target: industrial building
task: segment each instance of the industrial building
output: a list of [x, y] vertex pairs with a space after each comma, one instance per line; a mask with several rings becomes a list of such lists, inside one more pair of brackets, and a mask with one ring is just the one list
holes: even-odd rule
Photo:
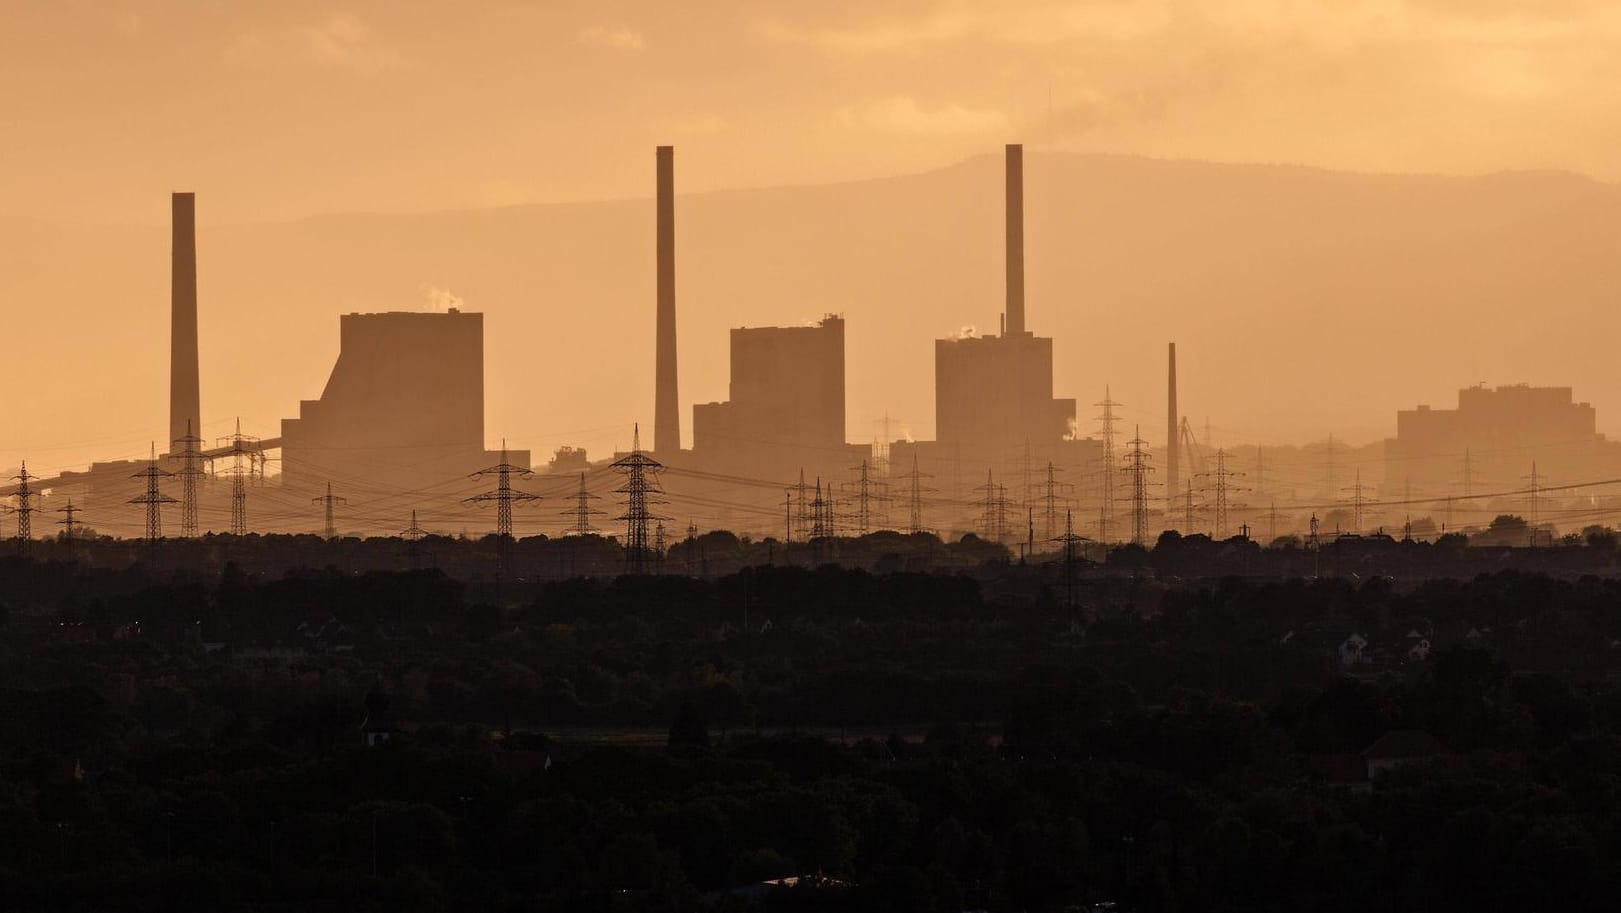
[[1397, 433], [1386, 444], [1386, 485], [1409, 489], [1420, 497], [1475, 496], [1495, 492], [1530, 488], [1533, 463], [1538, 477], [1536, 485], [1569, 484], [1614, 477], [1621, 472], [1621, 443], [1608, 440], [1596, 430], [1596, 410], [1588, 402], [1575, 402], [1572, 387], [1534, 387], [1522, 384], [1490, 388], [1480, 385], [1460, 390], [1455, 409], [1433, 409], [1427, 405], [1397, 412]]
[[[500, 454], [485, 450], [484, 411], [483, 314], [450, 310], [444, 313], [397, 312], [343, 315], [340, 319], [340, 354], [319, 400], [300, 402], [299, 417], [282, 421], [282, 485], [297, 489], [362, 480], [370, 487], [409, 491], [443, 484], [500, 461]], [[528, 468], [528, 451], [508, 451], [506, 462]]]
[[1062, 442], [1073, 436], [1076, 408], [1075, 400], [1053, 397], [1054, 340], [1036, 336], [1025, 327], [1023, 193], [1023, 153], [1021, 145], [1006, 146], [1006, 302], [1001, 335], [939, 339], [935, 345], [936, 443], [941, 451], [976, 464], [1000, 468], [1011, 456], [1028, 448], [1041, 459], [1054, 458]]
[[729, 400], [693, 406], [693, 461], [702, 467], [746, 472], [762, 479], [792, 479], [799, 469], [832, 469], [842, 474], [860, 454], [845, 443], [845, 320], [830, 314], [813, 326], [736, 328], [730, 332]]

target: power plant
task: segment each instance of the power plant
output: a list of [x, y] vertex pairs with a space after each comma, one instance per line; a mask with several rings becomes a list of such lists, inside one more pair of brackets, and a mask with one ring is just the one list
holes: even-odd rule
[[[958, 334], [934, 340], [934, 440], [895, 438], [888, 429], [871, 443], [848, 440], [845, 335], [862, 329], [838, 312], [801, 326], [747, 326], [730, 329], [728, 399], [691, 405], [690, 447], [683, 447], [678, 375], [674, 147], [655, 148], [654, 401], [651, 444], [591, 462], [582, 449], [565, 446], [533, 482], [539, 494], [512, 488], [510, 480], [532, 471], [528, 449], [491, 448], [485, 425], [484, 314], [460, 311], [352, 313], [339, 316], [339, 353], [319, 398], [301, 401], [272, 438], [236, 432], [210, 442], [205, 439], [199, 366], [196, 199], [190, 192], [171, 196], [171, 268], [168, 439], [153, 442], [151, 459], [100, 463], [43, 480], [20, 472], [17, 485], [2, 490], [25, 520], [45, 492], [72, 499], [75, 525], [130, 537], [193, 536], [208, 532], [299, 532], [341, 535], [488, 529], [483, 502], [497, 502], [496, 529], [503, 538], [535, 533], [594, 535], [588, 500], [614, 497], [627, 467], [637, 470], [637, 505], [620, 518], [638, 568], [662, 555], [670, 528], [697, 531], [696, 521], [793, 545], [883, 529], [978, 535], [1030, 553], [1073, 548], [1085, 529], [1104, 542], [1145, 541], [1162, 529], [1223, 534], [1245, 506], [1233, 500], [1242, 456], [1198, 441], [1179, 405], [1177, 343], [1167, 344], [1164, 462], [1137, 433], [1123, 451], [1115, 444], [1121, 405], [1105, 394], [1096, 437], [1079, 431], [1076, 398], [1055, 395], [1056, 340], [1034, 334], [1027, 321], [1024, 149], [1013, 143], [1004, 149], [1004, 290], [998, 334]], [[1595, 411], [1565, 388], [1516, 387], [1461, 390], [1457, 410], [1405, 409], [1383, 451], [1385, 502], [1448, 501], [1496, 490], [1621, 473], [1621, 446], [1595, 433]], [[1298, 509], [1294, 524], [1343, 508], [1354, 531], [1366, 531], [1371, 484], [1345, 489], [1330, 435], [1319, 481], [1270, 477], [1267, 495], [1316, 499]], [[584, 505], [571, 511], [513, 512], [513, 507], [544, 498]], [[1253, 489], [1262, 489], [1267, 464], [1256, 447]], [[1272, 503], [1269, 528], [1281, 517]]]
[[[340, 319], [340, 354], [319, 400], [300, 402], [298, 417], [281, 421], [282, 485], [312, 489], [330, 482], [404, 491], [429, 489], [447, 479], [464, 477], [499, 459], [502, 453], [485, 449], [484, 400], [483, 315], [450, 309], [446, 314], [405, 312], [343, 315]], [[506, 451], [506, 459], [528, 470], [529, 451]]]

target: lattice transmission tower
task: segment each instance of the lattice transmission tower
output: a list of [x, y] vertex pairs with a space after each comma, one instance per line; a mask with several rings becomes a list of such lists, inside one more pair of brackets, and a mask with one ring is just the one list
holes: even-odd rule
[[76, 520], [76, 514], [80, 511], [69, 498], [65, 506], [56, 511], [65, 515], [63, 519], [56, 522], [63, 527], [63, 540], [68, 558], [71, 560], [75, 548], [76, 528], [82, 525], [82, 521]]
[[1107, 385], [1105, 399], [1097, 404], [1104, 411], [1097, 417], [1103, 448], [1103, 465], [1098, 538], [1100, 542], [1108, 542], [1115, 519], [1115, 497], [1114, 475], [1117, 463], [1115, 444], [1116, 431], [1115, 424], [1117, 419], [1114, 410], [1123, 404], [1111, 400], [1110, 389]]
[[496, 487], [494, 491], [481, 493], [464, 499], [465, 503], [473, 504], [492, 502], [496, 503], [497, 517], [496, 535], [502, 540], [503, 547], [513, 539], [513, 503], [540, 500], [540, 496], [513, 488], [512, 483], [513, 476], [526, 477], [533, 475], [528, 468], [514, 465], [509, 462], [506, 442], [503, 438], [500, 463], [471, 473], [469, 478], [496, 477]]
[[1148, 522], [1148, 477], [1153, 471], [1147, 442], [1140, 437], [1140, 425], [1134, 429], [1134, 436], [1127, 444], [1127, 450], [1124, 456], [1124, 469], [1129, 479], [1132, 509], [1132, 543], [1139, 545], [1146, 545]]
[[663, 464], [640, 450], [638, 425], [633, 428], [633, 451], [611, 464], [611, 468], [625, 477], [625, 483], [614, 492], [624, 495], [625, 512], [615, 519], [626, 523], [625, 555], [625, 571], [630, 574], [642, 574], [647, 572], [650, 560], [656, 557], [649, 538], [650, 524], [667, 518], [656, 516], [651, 509], [656, 505], [665, 503], [660, 497], [663, 493], [657, 478], [663, 469]]
[[161, 492], [161, 480], [174, 477], [172, 473], [162, 469], [158, 465], [154, 443], [149, 465], [146, 469], [132, 475], [132, 478], [144, 480], [145, 486], [143, 494], [131, 499], [128, 503], [143, 505], [145, 510], [145, 538], [148, 543], [154, 543], [162, 538], [161, 507], [166, 504], [178, 503], [176, 499]]
[[[1069, 484], [1058, 482], [1056, 477], [1062, 470], [1049, 461], [1046, 467], [1041, 499], [1043, 508], [1044, 530], [1044, 538], [1053, 542], [1058, 535], [1058, 509], [1061, 501], [1067, 505], [1069, 498], [1063, 493], [1073, 488]], [[1107, 477], [1110, 473], [1105, 472], [1105, 484], [1109, 481]], [[1066, 507], [1065, 513], [1066, 519], [1070, 512]]]
[[1074, 573], [1077, 562], [1076, 548], [1089, 540], [1074, 532], [1072, 512], [1066, 510], [1063, 534], [1049, 540], [1061, 543], [1063, 550], [1063, 561], [1066, 604], [1073, 607], [1075, 603], [1076, 582]]
[[32, 500], [34, 493], [30, 484], [37, 478], [30, 475], [26, 467], [26, 461], [22, 461], [18, 475], [12, 478], [17, 482], [16, 491], [17, 540], [19, 554], [27, 555], [32, 541], [31, 516], [35, 509]]
[[908, 520], [907, 531], [913, 535], [925, 531], [923, 519], [923, 495], [937, 490], [922, 483], [924, 479], [932, 478], [932, 475], [920, 472], [916, 454], [913, 453], [911, 471], [899, 477], [906, 485], [908, 508]]
[[324, 495], [312, 499], [312, 503], [322, 504], [324, 508], [324, 520], [323, 535], [328, 542], [337, 538], [337, 532], [335, 520], [335, 507], [339, 505], [347, 505], [347, 500], [332, 493], [331, 483], [327, 481]]
[[1232, 480], [1242, 477], [1243, 473], [1237, 472], [1228, 468], [1228, 452], [1224, 449], [1217, 449], [1214, 456], [1214, 465], [1206, 475], [1209, 479], [1214, 498], [1213, 509], [1214, 519], [1213, 536], [1217, 539], [1224, 539], [1228, 538], [1230, 510], [1233, 506], [1230, 495], [1243, 490], [1234, 485]]
[[201, 466], [201, 447], [203, 440], [197, 436], [188, 418], [185, 435], [172, 443], [175, 456], [179, 457], [180, 468], [176, 474], [181, 481], [181, 536], [190, 538], [199, 534], [198, 510], [198, 481], [204, 472]]
[[[238, 417], [233, 434], [219, 439], [219, 446], [231, 448], [232, 465], [227, 472], [231, 478], [231, 509], [230, 532], [233, 536], [246, 536], [248, 531], [247, 514], [247, 480], [252, 475], [256, 461], [254, 454], [259, 438], [241, 433]], [[249, 463], [244, 466], [245, 457]]]
[[975, 491], [984, 493], [982, 504], [981, 529], [987, 539], [1001, 543], [1008, 539], [1007, 502], [1005, 486], [994, 482], [991, 470], [987, 470], [987, 481], [984, 485], [976, 487]]
[[572, 521], [568, 531], [570, 535], [585, 536], [600, 532], [593, 524], [593, 517], [605, 515], [603, 511], [592, 507], [592, 502], [601, 498], [597, 495], [589, 492], [587, 488], [586, 473], [581, 472], [577, 492], [572, 496], [573, 506], [561, 512], [565, 516], [569, 517]]
[[411, 570], [416, 570], [420, 568], [421, 541], [428, 533], [418, 525], [417, 512], [414, 508], [411, 513], [410, 525], [399, 534], [407, 543], [405, 550]]

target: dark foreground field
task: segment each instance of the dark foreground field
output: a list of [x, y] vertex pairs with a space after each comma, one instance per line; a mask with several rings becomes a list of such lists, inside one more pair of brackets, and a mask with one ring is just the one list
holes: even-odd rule
[[1120, 910], [1277, 910], [1610, 909], [1621, 888], [1621, 582], [1506, 572], [1464, 581], [1175, 579], [1149, 572], [1088, 575], [1071, 589], [1013, 566], [958, 575], [754, 568], [707, 581], [673, 577], [545, 582], [504, 601], [439, 572], [190, 573], [129, 568], [102, 573], [11, 561], [0, 565], [0, 907], [19, 910], [708, 910], [1061, 910], [1113, 903]]

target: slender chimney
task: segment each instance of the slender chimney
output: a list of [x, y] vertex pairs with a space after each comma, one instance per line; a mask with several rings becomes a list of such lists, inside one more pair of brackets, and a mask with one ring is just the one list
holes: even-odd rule
[[172, 193], [171, 328], [170, 426], [169, 441], [171, 453], [183, 448], [174, 443], [201, 430], [195, 238], [195, 204], [194, 193]]
[[[1168, 433], [1166, 473], [1167, 495], [1173, 502], [1180, 492], [1178, 485], [1179, 463], [1179, 418], [1177, 392], [1176, 343], [1169, 343], [1167, 422]], [[1192, 531], [1183, 530], [1184, 533]]]
[[656, 393], [654, 433], [654, 452], [661, 455], [678, 453], [681, 443], [678, 393], [674, 261], [673, 146], [659, 146], [656, 151], [657, 193], [657, 253]]
[[1006, 188], [1005, 192], [1006, 220], [1006, 335], [1019, 336], [1025, 333], [1024, 221], [1023, 214], [1023, 160], [1021, 144], [1007, 144], [1005, 151]]

